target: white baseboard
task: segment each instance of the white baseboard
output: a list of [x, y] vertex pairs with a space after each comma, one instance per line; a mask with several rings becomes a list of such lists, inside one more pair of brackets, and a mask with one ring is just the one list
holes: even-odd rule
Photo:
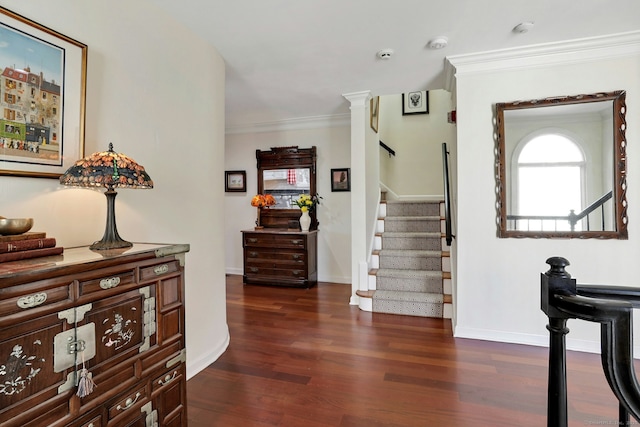
[[351, 285], [351, 277], [343, 276], [332, 276], [328, 277], [319, 277], [318, 280], [320, 282], [326, 282]]
[[444, 199], [444, 195], [399, 195], [397, 200], [400, 201], [428, 201], [439, 202], [443, 200]]
[[187, 380], [191, 378], [203, 370], [218, 359], [227, 349], [230, 341], [230, 336], [227, 324], [226, 335], [224, 340], [214, 349], [203, 356], [196, 360], [190, 360], [188, 356], [189, 353], [187, 348]]
[[381, 190], [387, 193], [386, 201], [440, 201], [444, 200], [444, 195], [439, 194], [437, 195], [400, 195], [396, 193], [384, 184], [384, 183], [380, 183]]
[[[470, 328], [458, 327], [455, 328], [454, 336], [457, 338], [464, 338], [515, 344], [531, 345], [541, 347], [549, 347], [549, 335], [544, 335], [526, 334]], [[600, 354], [600, 342], [587, 340], [573, 339], [567, 336], [566, 341], [566, 346], [567, 350], [589, 353]], [[634, 359], [640, 359], [640, 345], [634, 345]]]

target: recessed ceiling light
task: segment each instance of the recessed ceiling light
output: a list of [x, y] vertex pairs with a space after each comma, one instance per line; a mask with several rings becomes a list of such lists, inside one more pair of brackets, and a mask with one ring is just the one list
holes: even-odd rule
[[387, 60], [388, 59], [393, 55], [394, 51], [391, 49], [385, 49], [378, 51], [377, 54], [376, 54], [379, 59]]
[[512, 31], [515, 33], [519, 33], [520, 34], [525, 33], [529, 31], [533, 28], [534, 24], [533, 22], [523, 22], [514, 27]]
[[448, 43], [448, 38], [444, 36], [438, 36], [428, 42], [428, 47], [431, 49], [441, 49], [446, 47]]

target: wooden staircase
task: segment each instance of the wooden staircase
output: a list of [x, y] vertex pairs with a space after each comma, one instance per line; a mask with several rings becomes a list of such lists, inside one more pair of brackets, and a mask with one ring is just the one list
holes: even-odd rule
[[451, 278], [449, 256], [443, 233], [442, 201], [386, 201], [381, 202], [374, 252], [372, 258], [367, 291], [358, 291], [356, 294], [363, 298], [371, 298], [371, 311], [375, 312], [439, 318], [451, 318]]

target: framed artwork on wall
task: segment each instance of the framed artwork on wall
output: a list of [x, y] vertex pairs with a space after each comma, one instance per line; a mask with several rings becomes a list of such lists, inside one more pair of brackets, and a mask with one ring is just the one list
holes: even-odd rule
[[428, 91], [414, 91], [416, 92], [402, 93], [402, 115], [421, 114], [428, 114], [429, 108]]
[[346, 192], [350, 191], [350, 168], [338, 168], [336, 169], [331, 169], [331, 191], [334, 192], [346, 191]]
[[225, 192], [246, 192], [246, 171], [225, 171]]
[[24, 176], [57, 179], [77, 160], [84, 157], [84, 139], [87, 51], [86, 45], [0, 6], [0, 39], [4, 45], [0, 52], [0, 83], [2, 87], [2, 101], [3, 113], [0, 119], [0, 175]]
[[376, 132], [378, 132], [379, 110], [379, 96], [377, 97], [373, 97], [370, 101], [370, 125], [372, 129]]

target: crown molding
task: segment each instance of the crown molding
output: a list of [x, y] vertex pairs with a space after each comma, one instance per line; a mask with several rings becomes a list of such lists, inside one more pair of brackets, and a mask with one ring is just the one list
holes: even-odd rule
[[305, 117], [288, 119], [266, 122], [261, 122], [238, 125], [230, 125], [226, 127], [225, 132], [227, 134], [258, 133], [265, 132], [283, 131], [309, 129], [324, 128], [344, 126], [350, 126], [351, 113], [317, 116]]
[[445, 58], [445, 73], [446, 89], [450, 91], [454, 89], [456, 76], [489, 72], [500, 70], [519, 69], [563, 64], [578, 63], [640, 54], [640, 31], [629, 32], [597, 37], [588, 38], [542, 44], [469, 54], [449, 56]]

